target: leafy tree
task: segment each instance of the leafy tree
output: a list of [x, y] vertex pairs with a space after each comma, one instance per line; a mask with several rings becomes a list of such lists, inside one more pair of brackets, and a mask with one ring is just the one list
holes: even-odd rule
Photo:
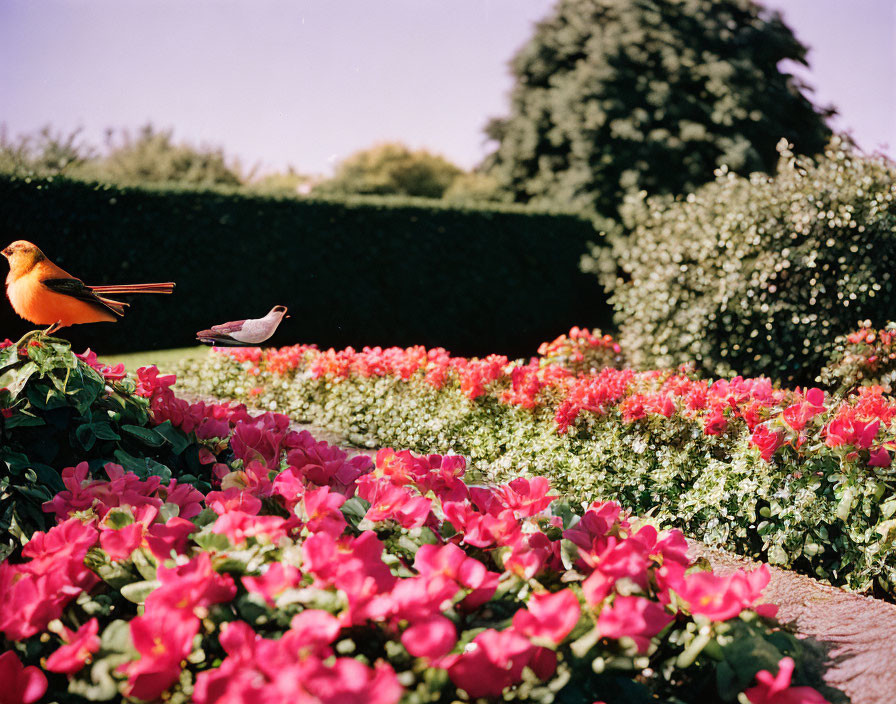
[[399, 195], [440, 198], [456, 178], [463, 173], [461, 169], [442, 157], [423, 150], [411, 150], [401, 143], [382, 143], [370, 148], [356, 152], [337, 165], [335, 174], [332, 178], [322, 182], [313, 190], [317, 195], [357, 194]]
[[237, 167], [228, 165], [222, 149], [208, 147], [196, 148], [186, 144], [174, 144], [172, 130], [159, 130], [148, 124], [140, 129], [135, 137], [123, 130], [120, 144], [115, 144], [113, 133], [109, 132], [109, 155], [95, 165], [96, 173], [92, 175], [98, 180], [106, 180], [125, 183], [170, 182], [207, 186], [213, 185], [238, 186], [242, 182]]
[[798, 153], [819, 154], [831, 134], [823, 119], [833, 111], [816, 109], [806, 96], [807, 87], [778, 67], [785, 58], [804, 64], [806, 50], [776, 12], [769, 12], [751, 0], [560, 0], [549, 17], [537, 25], [533, 38], [515, 55], [511, 65], [516, 80], [509, 117], [490, 121], [485, 132], [499, 144], [484, 167], [516, 201], [569, 206], [614, 216], [625, 194], [644, 190], [652, 194], [688, 192], [711, 179], [715, 169], [725, 164], [732, 172], [773, 171], [777, 158], [775, 145], [782, 137], [794, 144]]

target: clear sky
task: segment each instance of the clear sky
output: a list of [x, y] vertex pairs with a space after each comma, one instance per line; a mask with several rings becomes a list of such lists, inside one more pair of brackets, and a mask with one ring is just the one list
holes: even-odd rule
[[[328, 173], [335, 160], [378, 141], [395, 140], [440, 152], [466, 168], [476, 164], [487, 151], [482, 128], [489, 117], [505, 114], [511, 81], [506, 62], [531, 34], [533, 23], [548, 13], [553, 0], [0, 0], [0, 120], [12, 135], [34, 131], [46, 123], [67, 131], [81, 126], [88, 141], [101, 145], [105, 127], [135, 128], [150, 121], [159, 127], [173, 127], [177, 139], [223, 147], [227, 154], [267, 171], [291, 165], [306, 173]], [[816, 89], [815, 102], [834, 104], [841, 113], [834, 126], [851, 131], [862, 148], [896, 154], [896, 0], [768, 0], [766, 4], [781, 11], [802, 42], [810, 46], [811, 71], [799, 74]]]

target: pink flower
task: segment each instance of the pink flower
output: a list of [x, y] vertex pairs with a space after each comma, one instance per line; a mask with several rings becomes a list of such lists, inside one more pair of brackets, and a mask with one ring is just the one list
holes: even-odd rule
[[454, 646], [457, 641], [457, 635], [455, 626], [450, 620], [443, 616], [436, 614], [427, 620], [418, 622], [410, 626], [402, 633], [401, 642], [412, 656], [433, 659], [439, 658], [447, 654]]
[[406, 528], [418, 528], [423, 526], [430, 511], [432, 503], [430, 499], [421, 496], [412, 490], [397, 486], [386, 480], [373, 480], [368, 482], [358, 482], [358, 492], [360, 497], [370, 502], [370, 506], [365, 517], [370, 521], [377, 522], [389, 519], [394, 520]]
[[617, 639], [623, 637], [628, 637], [634, 640], [640, 652], [645, 652], [650, 644], [650, 639], [664, 629], [674, 619], [661, 604], [642, 597], [632, 596], [616, 596], [611, 605], [602, 608], [598, 620], [598, 627], [602, 637]]
[[614, 579], [603, 574], [598, 570], [594, 570], [584, 581], [582, 584], [583, 593], [589, 606], [595, 607], [601, 604], [611, 592], [615, 583]]
[[530, 638], [547, 639], [556, 644], [561, 643], [577, 624], [580, 616], [580, 606], [574, 592], [568, 588], [553, 594], [546, 592], [532, 595], [527, 604], [527, 608], [516, 612], [513, 618], [513, 629]]
[[727, 428], [728, 422], [726, 418], [720, 409], [717, 409], [705, 417], [703, 423], [704, 435], [722, 435]]
[[143, 542], [145, 527], [140, 523], [131, 523], [118, 530], [103, 529], [100, 534], [100, 545], [112, 561], [126, 560]]
[[246, 589], [252, 593], [257, 593], [263, 596], [269, 606], [274, 607], [276, 597], [287, 589], [298, 586], [301, 580], [301, 572], [293, 566], [279, 562], [270, 564], [266, 572], [260, 576], [243, 576], [241, 580]]
[[739, 570], [727, 576], [716, 575], [710, 572], [696, 572], [685, 575], [683, 566], [669, 564], [664, 569], [660, 580], [662, 585], [673, 589], [688, 605], [691, 613], [705, 616], [715, 621], [724, 621], [739, 615], [744, 609], [753, 608], [763, 616], [773, 616], [777, 610], [775, 606], [766, 604], [755, 606], [771, 577], [768, 566], [764, 565], [750, 572]]
[[551, 488], [547, 479], [543, 477], [535, 477], [533, 478], [517, 478], [506, 484], [501, 485], [493, 490], [494, 497], [504, 506], [513, 510], [517, 516], [533, 516], [546, 509], [557, 496], [549, 494]]
[[181, 661], [187, 657], [192, 650], [193, 640], [199, 629], [199, 619], [183, 611], [160, 609], [153, 613], [133, 618], [130, 623], [131, 640], [141, 659], [121, 665], [118, 669], [127, 674], [128, 684], [125, 692], [128, 696], [144, 700], [154, 700], [179, 679], [182, 670]]
[[0, 655], [0, 681], [2, 685], [0, 689], [0, 704], [30, 704], [40, 699], [46, 691], [48, 684], [46, 677], [37, 667], [33, 666], [24, 667], [14, 651], [8, 650]]
[[769, 671], [763, 670], [756, 674], [757, 685], [744, 691], [744, 694], [751, 704], [829, 704], [823, 696], [811, 687], [791, 687], [790, 683], [795, 664], [792, 658], [786, 657], [780, 660], [778, 674], [774, 677]]
[[189, 535], [198, 530], [196, 526], [188, 520], [178, 517], [172, 517], [164, 525], [159, 523], [152, 525], [147, 532], [145, 539], [150, 550], [158, 560], [170, 559], [172, 551], [177, 554], [183, 554], [187, 547]]
[[249, 492], [236, 487], [232, 487], [222, 491], [212, 491], [206, 495], [206, 505], [219, 515], [235, 510], [252, 515], [258, 515], [262, 507], [261, 500]]
[[231, 576], [227, 574], [218, 574], [212, 567], [210, 554], [203, 552], [186, 564], [170, 568], [159, 566], [156, 576], [161, 583], [146, 599], [146, 611], [156, 613], [161, 610], [179, 610], [187, 613], [201, 615], [198, 610], [203, 610], [213, 604], [232, 600], [236, 594], [236, 586]]
[[512, 630], [499, 631], [489, 629], [476, 636], [462, 654], [448, 656], [442, 659], [440, 665], [447, 670], [452, 681], [459, 687], [465, 690], [471, 698], [500, 696], [505, 688], [519, 682], [524, 668], [530, 661], [536, 649], [528, 640]]
[[826, 428], [826, 445], [833, 448], [845, 445], [850, 445], [860, 448], [870, 448], [873, 441], [881, 424], [879, 420], [865, 421], [859, 419], [854, 408], [844, 405]]
[[814, 388], [807, 391], [805, 399], [799, 403], [791, 405], [784, 409], [782, 415], [785, 422], [796, 432], [801, 432], [810, 420], [824, 411], [824, 392], [820, 389]]
[[45, 533], [36, 532], [22, 550], [23, 556], [33, 559], [21, 565], [13, 565], [7, 562], [0, 563], [0, 629], [10, 640], [21, 640], [44, 630], [49, 622], [61, 616], [62, 610], [68, 603], [99, 582], [97, 576], [85, 566], [84, 559], [88, 550], [97, 542], [98, 532], [92, 525], [82, 523], [77, 519], [70, 519]]
[[80, 670], [100, 648], [100, 640], [97, 634], [99, 625], [96, 618], [92, 618], [75, 632], [63, 627], [62, 637], [64, 644], [48, 657], [46, 663], [46, 669], [53, 672], [68, 674], [72, 674]]
[[338, 619], [328, 612], [316, 609], [306, 609], [292, 618], [289, 631], [281, 638], [281, 643], [292, 648], [301, 655], [314, 654], [323, 657], [329, 657], [333, 651], [328, 647], [338, 636], [341, 630], [341, 626]]
[[257, 516], [236, 510], [232, 510], [218, 517], [212, 528], [213, 533], [225, 535], [234, 546], [246, 543], [249, 538], [253, 538], [260, 542], [262, 537], [275, 544], [287, 535], [288, 525], [286, 519], [279, 516]]

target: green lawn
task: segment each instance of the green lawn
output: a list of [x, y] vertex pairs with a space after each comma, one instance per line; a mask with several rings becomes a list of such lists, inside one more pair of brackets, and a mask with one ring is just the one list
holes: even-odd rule
[[103, 355], [98, 359], [107, 364], [113, 365], [122, 362], [128, 371], [134, 371], [140, 367], [155, 364], [162, 370], [168, 369], [176, 363], [185, 359], [193, 359], [203, 357], [209, 353], [210, 347], [196, 346], [192, 347], [162, 350], [152, 350], [116, 355]]

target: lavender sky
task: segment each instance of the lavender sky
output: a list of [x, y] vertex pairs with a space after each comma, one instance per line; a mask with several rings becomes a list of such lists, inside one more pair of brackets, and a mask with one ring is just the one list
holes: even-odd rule
[[[150, 121], [159, 127], [173, 127], [177, 139], [223, 147], [228, 154], [264, 172], [292, 165], [304, 173], [328, 173], [336, 160], [380, 140], [398, 140], [439, 152], [465, 167], [472, 167], [487, 151], [481, 128], [489, 117], [505, 114], [511, 81], [506, 62], [531, 33], [533, 23], [547, 14], [554, 0], [0, 0], [0, 120], [12, 135], [31, 132], [48, 123], [63, 131], [83, 127], [86, 140], [101, 145], [105, 127], [135, 128]], [[768, 0], [766, 4], [780, 11], [809, 51], [810, 71], [797, 71], [815, 90], [815, 102], [835, 105], [840, 112], [834, 127], [851, 132], [862, 148], [896, 154], [896, 0]]]

